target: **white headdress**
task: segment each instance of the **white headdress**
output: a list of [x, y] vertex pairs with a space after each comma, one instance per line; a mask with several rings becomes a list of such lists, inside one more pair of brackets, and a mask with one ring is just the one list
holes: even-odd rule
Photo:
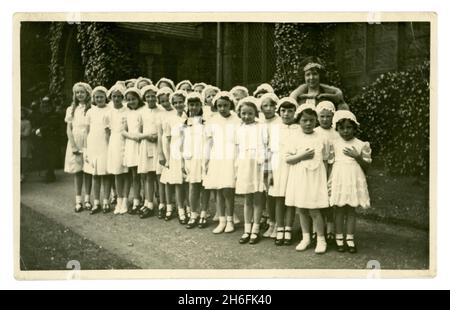
[[322, 101], [315, 107], [316, 111], [318, 114], [323, 110], [327, 110], [333, 113], [335, 113], [336, 112], [334, 104], [330, 101]]
[[192, 83], [188, 80], [182, 80], [184, 81], [180, 81], [176, 86], [175, 89], [177, 90], [181, 89], [180, 88], [183, 84], [187, 84], [190, 85], [190, 86], [192, 90], [193, 86]]
[[140, 90], [142, 95], [142, 99], [144, 99], [145, 93], [149, 91], [152, 91], [156, 93], [154, 94], [157, 94], [159, 90], [158, 89], [155, 85], [147, 85], [145, 86]]
[[359, 126], [360, 125], [356, 118], [356, 117], [351, 111], [345, 110], [337, 110], [333, 117], [333, 127], [336, 128], [336, 124], [341, 120], [346, 119], [348, 119], [354, 122]]
[[264, 84], [259, 85], [253, 93], [253, 96], [256, 96], [260, 92], [265, 91], [267, 93], [274, 93], [274, 90], [271, 85], [267, 83], [262, 83]]
[[175, 86], [173, 81], [170, 79], [164, 77], [162, 78], [156, 83], [156, 87], [160, 88], [160, 83], [163, 82], [164, 82], [170, 85], [172, 89], [173, 92], [175, 90]]
[[170, 88], [168, 87], [164, 87], [160, 89], [157, 92], [156, 96], [158, 97], [162, 95], [168, 95], [170, 96], [173, 92], [174, 91]]

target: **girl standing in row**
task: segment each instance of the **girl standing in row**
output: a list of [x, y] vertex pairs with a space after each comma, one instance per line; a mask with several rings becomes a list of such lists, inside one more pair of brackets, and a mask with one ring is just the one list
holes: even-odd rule
[[[79, 212], [85, 209], [89, 211], [92, 207], [90, 200], [92, 177], [90, 174], [83, 172], [83, 166], [84, 162], [83, 155], [83, 151], [86, 147], [87, 129], [87, 121], [86, 114], [91, 106], [91, 96], [92, 90], [88, 83], [79, 82], [73, 85], [73, 100], [71, 105], [66, 109], [65, 121], [67, 124], [67, 133], [68, 141], [66, 150], [64, 172], [74, 174], [75, 195], [75, 212]], [[84, 182], [85, 194], [84, 205], [83, 207], [81, 195]]]
[[112, 175], [114, 175], [114, 179], [117, 196], [118, 196], [114, 214], [123, 214], [127, 213], [128, 207], [127, 201], [130, 187], [129, 188], [128, 168], [124, 163], [125, 138], [122, 135], [126, 118], [127, 109], [123, 104], [124, 95], [126, 90], [122, 85], [116, 83], [109, 91], [109, 96], [112, 102], [112, 106], [110, 109], [110, 136], [107, 157], [107, 172]]

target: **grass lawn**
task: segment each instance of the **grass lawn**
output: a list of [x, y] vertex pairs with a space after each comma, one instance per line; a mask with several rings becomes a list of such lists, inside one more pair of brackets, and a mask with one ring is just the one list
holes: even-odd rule
[[391, 176], [386, 174], [383, 170], [376, 167], [371, 167], [367, 178], [371, 200], [371, 208], [366, 210], [360, 210], [360, 215], [369, 218], [397, 224], [407, 225], [423, 229], [429, 229], [429, 213], [430, 209], [429, 202], [429, 185], [428, 180], [420, 180], [414, 177], [402, 176]]
[[67, 270], [67, 263], [72, 260], [76, 260], [80, 262], [81, 269], [87, 270], [112, 269], [137, 269], [138, 267], [122, 259], [100, 247], [88, 240], [71, 231], [65, 227], [21, 204], [20, 251], [20, 266], [21, 270]]

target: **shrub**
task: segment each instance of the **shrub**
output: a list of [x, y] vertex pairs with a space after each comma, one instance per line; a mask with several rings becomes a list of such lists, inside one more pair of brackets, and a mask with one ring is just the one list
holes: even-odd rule
[[351, 107], [361, 124], [361, 137], [369, 141], [376, 156], [380, 158], [389, 172], [393, 174], [421, 176], [427, 176], [429, 169], [430, 98], [429, 87], [429, 61], [408, 70], [381, 74], [369, 87], [364, 87], [361, 94], [351, 100]]

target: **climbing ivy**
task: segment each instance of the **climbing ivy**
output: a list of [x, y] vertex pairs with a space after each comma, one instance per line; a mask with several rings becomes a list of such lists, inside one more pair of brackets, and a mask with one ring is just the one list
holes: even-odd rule
[[55, 22], [51, 24], [49, 34], [49, 40], [51, 55], [50, 63], [49, 68], [49, 94], [54, 104], [58, 105], [62, 105], [64, 100], [63, 88], [64, 86], [64, 69], [62, 64], [63, 56], [62, 50], [61, 46], [62, 46], [63, 29], [65, 24], [60, 22]]
[[338, 87], [342, 86], [339, 74], [336, 69], [334, 61], [335, 57], [334, 38], [336, 24], [331, 23], [325, 24], [291, 23], [277, 23], [275, 26], [275, 39], [274, 43], [276, 52], [276, 72], [271, 82], [277, 94], [281, 96], [286, 96], [299, 85], [304, 83], [303, 65], [306, 58], [310, 56], [314, 56], [319, 58], [325, 67], [327, 74], [326, 76], [321, 76], [321, 83], [327, 83]]

